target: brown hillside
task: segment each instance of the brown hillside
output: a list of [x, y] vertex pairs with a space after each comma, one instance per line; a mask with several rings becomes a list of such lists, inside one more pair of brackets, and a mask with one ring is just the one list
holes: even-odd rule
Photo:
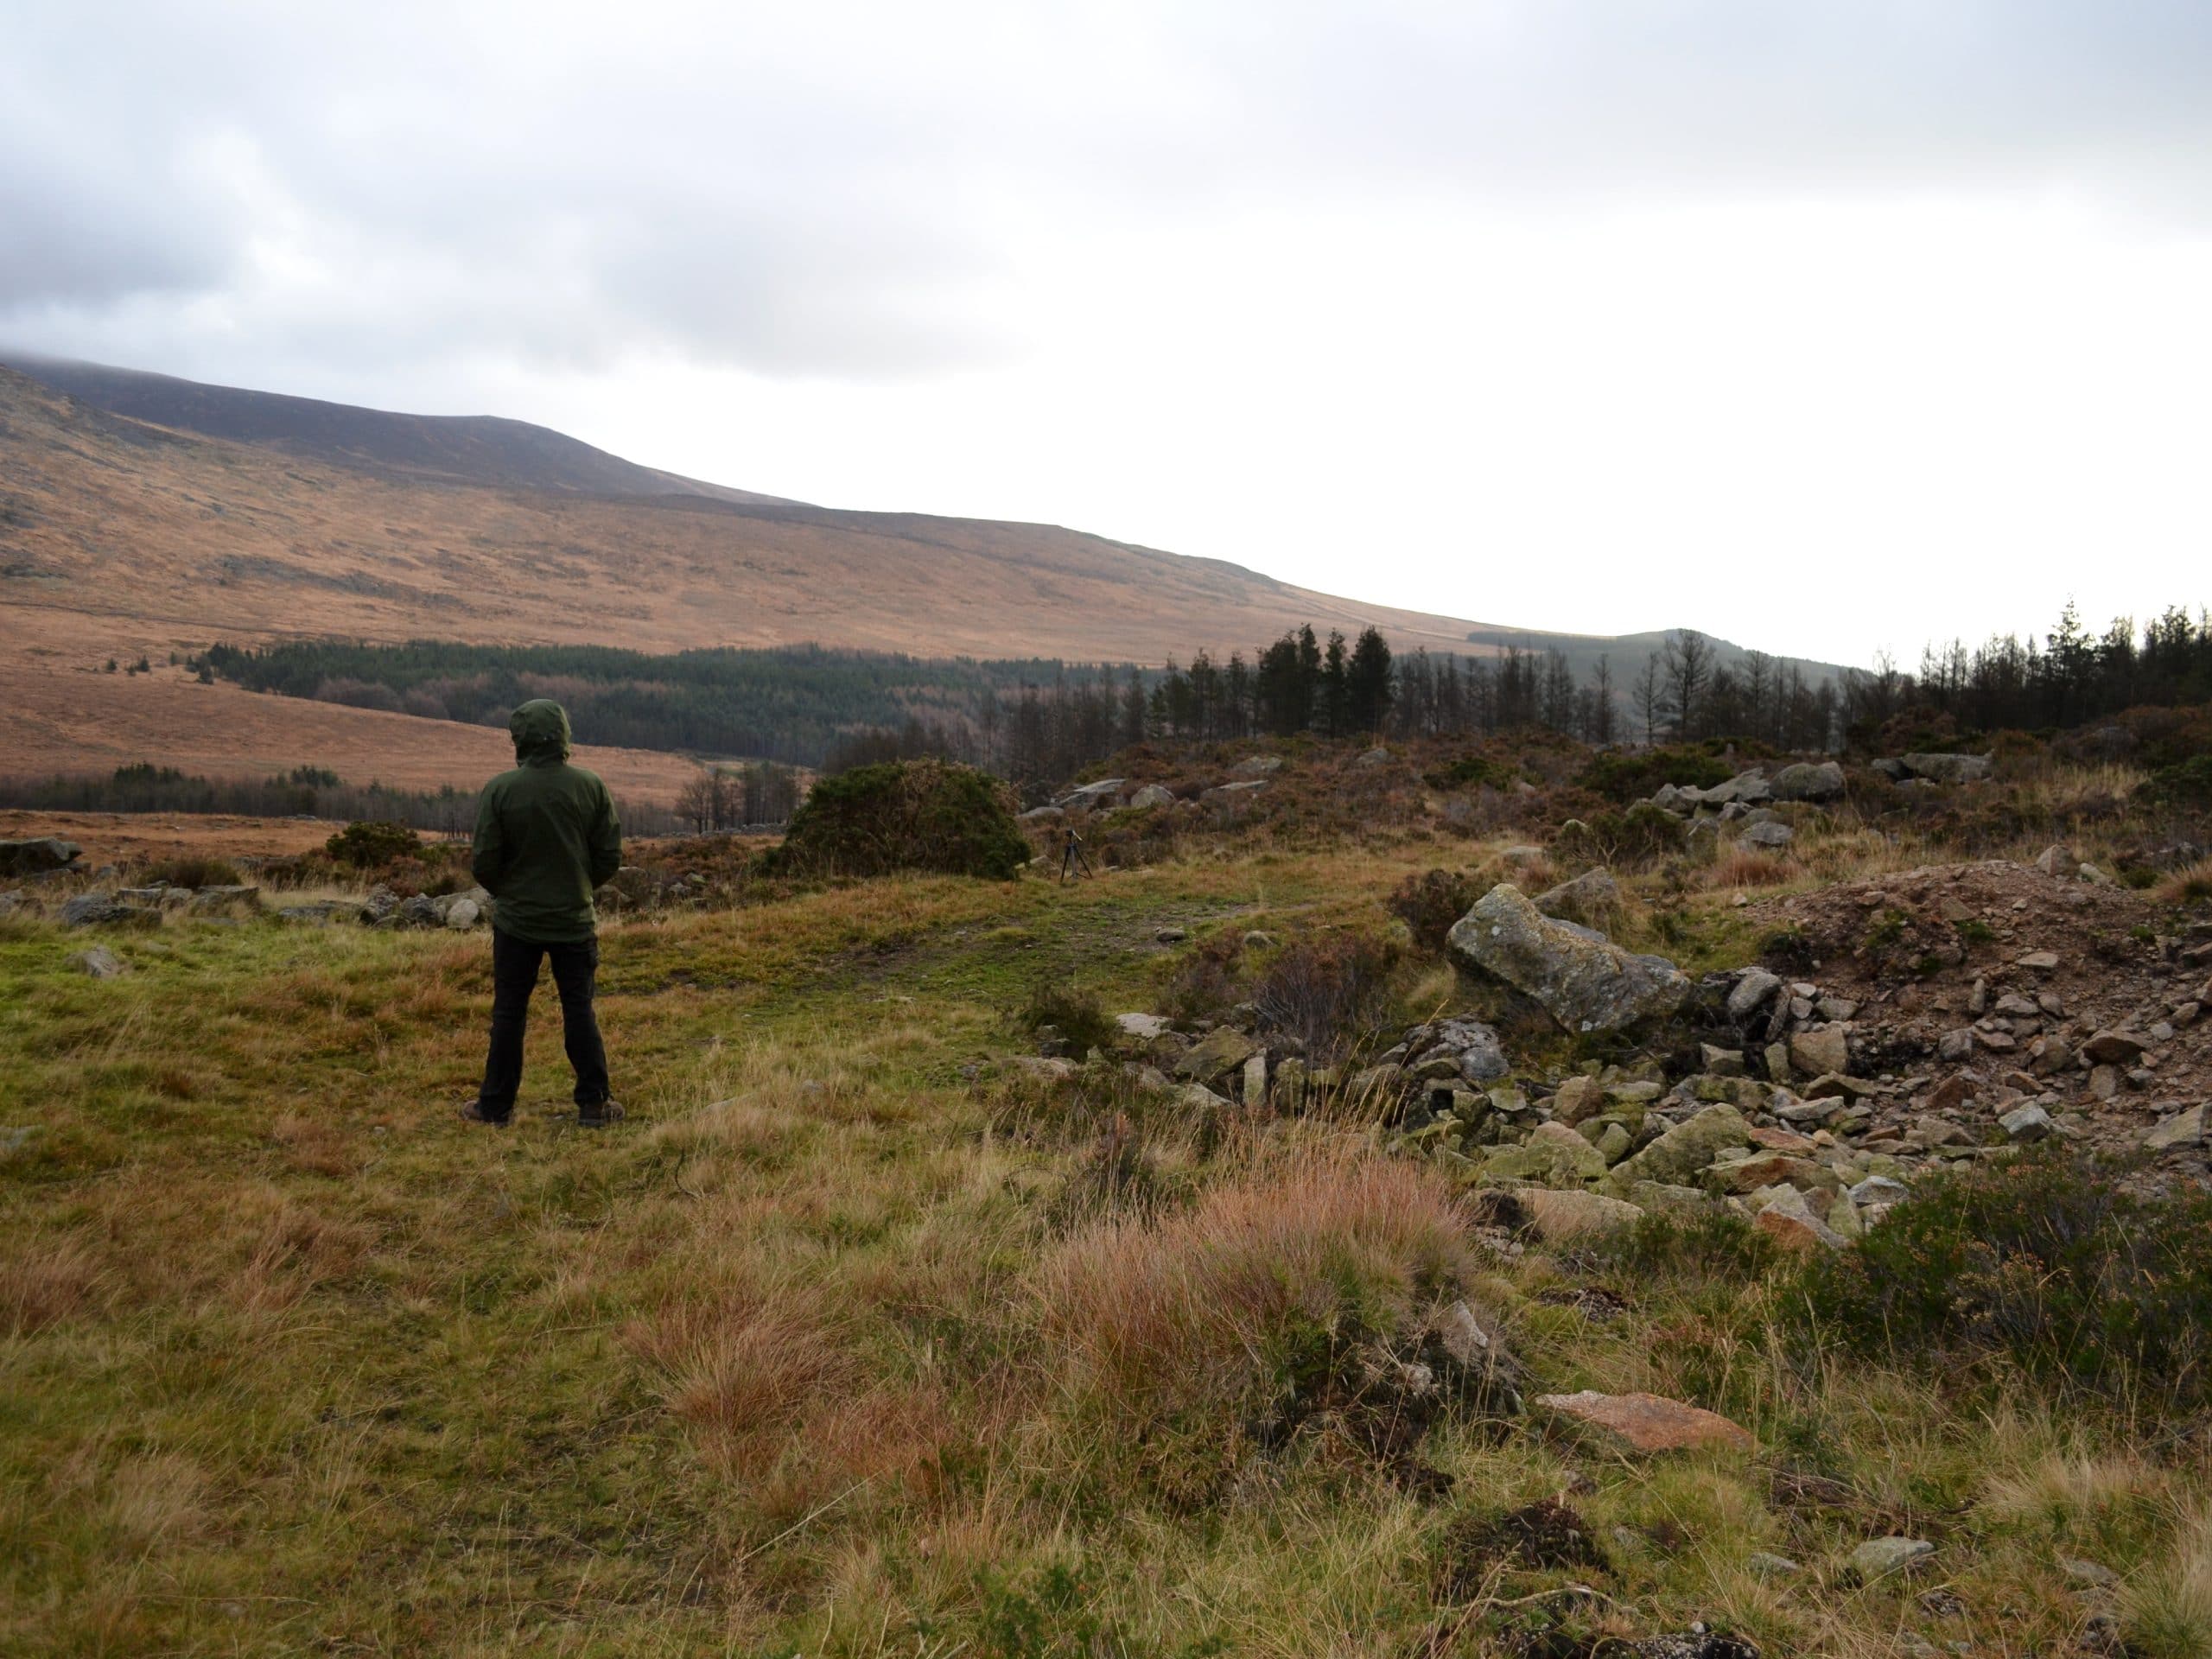
[[[1043, 655], [1156, 662], [1206, 642], [1259, 642], [1297, 624], [1383, 627], [1401, 645], [1460, 644], [1471, 624], [1315, 594], [1227, 563], [1176, 556], [1054, 527], [671, 496], [600, 498], [356, 470], [156, 426], [100, 410], [14, 372], [0, 368], [0, 691], [10, 710], [0, 772], [95, 769], [143, 757], [212, 773], [239, 773], [313, 762], [358, 780], [472, 783], [502, 747], [499, 734], [192, 685], [170, 674], [114, 677], [93, 672], [105, 660], [302, 636], [612, 644], [649, 650], [814, 642], [926, 654]], [[601, 763], [651, 794], [671, 791], [683, 764], [666, 756]]]
[[606, 642], [646, 649], [810, 642], [927, 653], [1030, 654], [1157, 662], [1199, 643], [1256, 641], [1303, 621], [1352, 627], [1373, 621], [1405, 645], [1462, 643], [1471, 623], [1315, 594], [1224, 563], [1180, 557], [1052, 526], [727, 502], [694, 497], [599, 499], [380, 476], [164, 429], [101, 412], [10, 371], [0, 373], [0, 598], [25, 636], [39, 633], [44, 611], [99, 615], [179, 643], [323, 634], [526, 642]]

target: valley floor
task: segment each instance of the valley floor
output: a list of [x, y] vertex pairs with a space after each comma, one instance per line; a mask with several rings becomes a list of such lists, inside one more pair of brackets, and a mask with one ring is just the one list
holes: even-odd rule
[[[457, 1122], [479, 1066], [490, 982], [484, 937], [180, 921], [109, 941], [129, 971], [101, 981], [69, 967], [84, 938], [0, 921], [0, 1650], [56, 1654], [1397, 1655], [1506, 1652], [1548, 1589], [1587, 1584], [1592, 1614], [1638, 1637], [1713, 1620], [1779, 1654], [2067, 1653], [2118, 1593], [2098, 1573], [2212, 1601], [2212, 1484], [2202, 1448], [2027, 1389], [1965, 1411], [1930, 1377], [1872, 1364], [1789, 1361], [1756, 1281], [1505, 1243], [1470, 1230], [1443, 1176], [1350, 1122], [1243, 1115], [1214, 1125], [1072, 1111], [990, 1069], [1032, 1046], [1012, 1016], [1042, 986], [1079, 984], [1112, 1009], [1154, 1007], [1185, 932], [1367, 926], [1406, 875], [1483, 850], [1416, 840], [1377, 849], [1200, 855], [1069, 886], [896, 879], [607, 928], [601, 1010], [631, 1122], [611, 1134], [574, 1128], [550, 989], [540, 994], [523, 1108], [506, 1133]], [[1478, 1412], [1444, 1416], [1408, 1458], [1379, 1454], [1349, 1413], [1284, 1435], [1254, 1423], [1243, 1378], [1301, 1375], [1299, 1341], [1326, 1346], [1375, 1310], [1462, 1295], [1502, 1319], [1534, 1389], [1647, 1389], [1727, 1411], [1759, 1445], [1637, 1460]], [[1572, 1507], [1588, 1536], [1531, 1557], [1482, 1527], [1543, 1498]], [[1675, 951], [1694, 969], [1746, 960], [1751, 928], [1714, 893]], [[1868, 1537], [1933, 1540], [1934, 1571], [1858, 1586], [1841, 1564]], [[1455, 995], [1441, 962], [1401, 988], [1402, 1014], [1423, 1018]], [[1256, 1328], [1284, 1351], [1241, 1351]]]

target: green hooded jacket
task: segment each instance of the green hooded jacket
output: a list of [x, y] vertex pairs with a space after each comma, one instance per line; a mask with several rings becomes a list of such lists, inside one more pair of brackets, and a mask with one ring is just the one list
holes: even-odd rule
[[579, 943], [595, 935], [593, 890], [613, 876], [620, 864], [620, 830], [610, 795], [598, 775], [569, 764], [571, 729], [563, 709], [550, 700], [526, 701], [509, 720], [518, 766], [491, 780], [481, 791], [473, 849], [474, 878], [496, 899], [495, 926], [512, 937], [538, 944]]

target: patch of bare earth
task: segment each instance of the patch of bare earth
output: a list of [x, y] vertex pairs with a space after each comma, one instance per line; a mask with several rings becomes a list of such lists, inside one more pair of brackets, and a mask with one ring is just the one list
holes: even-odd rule
[[[1880, 1109], [1889, 1121], [1933, 1113], [1978, 1129], [2030, 1102], [2043, 1104], [2061, 1133], [2111, 1147], [2140, 1146], [2157, 1127], [2212, 1098], [2212, 921], [2180, 922], [2143, 893], [2002, 861], [1930, 866], [1753, 904], [1748, 912], [1788, 944], [1777, 969], [1827, 999], [1857, 1005], [1848, 1019], [1855, 1071], [1891, 1077], [1898, 1085]], [[2185, 1137], [2160, 1153], [2162, 1166], [2177, 1174], [2205, 1175], [2202, 1138]]]

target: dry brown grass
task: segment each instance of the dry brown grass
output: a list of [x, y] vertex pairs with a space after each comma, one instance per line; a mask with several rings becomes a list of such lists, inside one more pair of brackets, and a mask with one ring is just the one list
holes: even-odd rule
[[2176, 906], [2212, 902], [2212, 858], [2205, 858], [2169, 874], [2153, 889], [2154, 896], [2160, 903]]
[[1786, 885], [1803, 878], [1806, 868], [1793, 859], [1745, 849], [1732, 849], [1721, 855], [1703, 873], [1703, 884], [1709, 889], [1754, 888]]
[[1232, 1395], [1249, 1382], [1257, 1356], [1276, 1344], [1293, 1322], [1326, 1329], [1387, 1331], [1405, 1320], [1420, 1294], [1464, 1283], [1472, 1272], [1463, 1212], [1442, 1179], [1421, 1166], [1312, 1146], [1260, 1161], [1246, 1177], [1212, 1189], [1192, 1209], [1151, 1225], [1130, 1220], [1103, 1223], [1075, 1236], [1040, 1262], [1032, 1281], [1041, 1326], [1071, 1388], [1109, 1401], [1124, 1423], [1140, 1423], [1156, 1412]]
[[99, 1262], [80, 1240], [71, 1238], [56, 1243], [25, 1240], [14, 1243], [0, 1254], [0, 1330], [16, 1337], [35, 1334], [74, 1315], [90, 1305], [99, 1274]]

